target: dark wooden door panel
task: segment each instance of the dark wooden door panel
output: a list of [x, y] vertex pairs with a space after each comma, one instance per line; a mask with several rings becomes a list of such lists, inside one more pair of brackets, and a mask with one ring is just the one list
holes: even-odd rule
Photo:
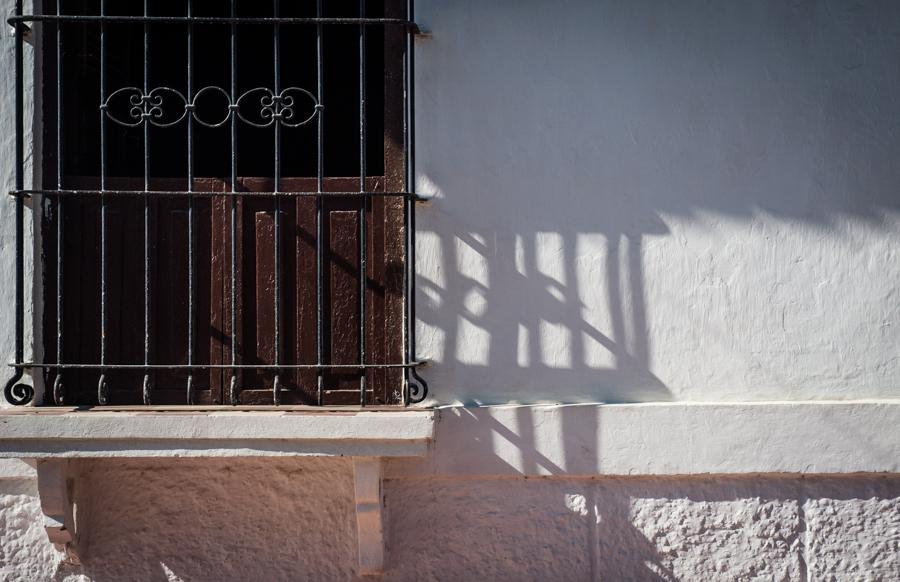
[[[331, 204], [326, 218], [326, 231], [329, 235], [326, 259], [327, 271], [327, 303], [328, 309], [326, 319], [329, 323], [328, 330], [328, 363], [339, 365], [360, 364], [359, 339], [359, 323], [360, 319], [359, 296], [360, 255], [359, 250], [359, 221], [357, 211], [335, 209], [336, 204]], [[343, 391], [355, 391], [357, 402], [359, 398], [359, 371], [335, 368], [326, 375], [326, 384], [336, 395]]]
[[[240, 251], [236, 267], [237, 275], [238, 363], [253, 365], [275, 364], [274, 261], [274, 199], [254, 197], [239, 201], [237, 244]], [[280, 203], [281, 291], [279, 364], [313, 365], [317, 363], [317, 337], [316, 202], [315, 197], [282, 197]], [[359, 199], [327, 197], [323, 201], [323, 319], [322, 323], [323, 365], [359, 365]], [[386, 231], [377, 218], [383, 218], [384, 198], [374, 198], [367, 206], [368, 241], [367, 318], [370, 322], [385, 310], [384, 253], [386, 246], [379, 237]], [[283, 369], [279, 375], [284, 404], [317, 404], [318, 377], [315, 369]], [[359, 404], [359, 369], [330, 370], [324, 374], [324, 404]], [[237, 379], [241, 389], [241, 403], [271, 404], [274, 371], [245, 372]], [[224, 335], [230, 338], [230, 253], [213, 262], [213, 289], [222, 289]], [[403, 334], [385, 335], [385, 326], [367, 325], [368, 364], [385, 363], [386, 343], [401, 345]], [[230, 248], [230, 205], [213, 205], [213, 240], [225, 240], [225, 249]], [[325, 192], [351, 192], [358, 189], [358, 178], [327, 178], [324, 183]], [[370, 403], [391, 403], [384, 396], [383, 380], [370, 370], [367, 379]], [[274, 190], [274, 180], [262, 178], [241, 178], [237, 190], [246, 192]], [[281, 191], [316, 191], [315, 178], [286, 178], [281, 181]], [[367, 189], [380, 192], [384, 180], [370, 177]], [[216, 363], [229, 364], [230, 350], [226, 348], [211, 355], [223, 359]]]
[[[144, 202], [141, 196], [108, 195], [106, 199], [106, 365], [141, 365], [144, 361]], [[154, 198], [149, 201], [150, 233], [150, 364], [187, 365], [188, 333], [188, 199]], [[64, 277], [62, 289], [63, 305], [64, 363], [99, 364], [101, 347], [101, 198], [92, 196], [67, 199], [64, 203]], [[194, 197], [194, 301], [193, 364], [209, 363], [215, 344], [210, 292], [212, 246], [211, 197]], [[45, 348], [54, 361], [56, 350], [56, 223], [58, 219], [53, 202], [46, 202], [51, 211], [47, 213], [44, 262], [47, 294], [45, 317]], [[141, 402], [142, 370], [106, 369], [109, 404], [136, 404]], [[188, 370], [153, 370], [153, 404], [185, 404]], [[97, 403], [99, 368], [64, 370], [67, 402], [83, 404]], [[221, 393], [209, 371], [194, 372], [195, 403], [221, 402]], [[108, 179], [106, 188], [117, 190], [140, 190], [143, 186], [141, 179]], [[79, 189], [98, 189], [97, 178], [67, 178], [68, 187]], [[222, 191], [222, 180], [197, 180], [194, 186], [197, 191]], [[184, 188], [183, 181], [155, 180], [151, 186], [160, 190]]]
[[[220, 179], [197, 179], [193, 185], [196, 192], [224, 192], [222, 196], [195, 196], [193, 207], [194, 314], [193, 363], [226, 366], [232, 364], [231, 219], [233, 201], [235, 218], [235, 364], [248, 366], [317, 364], [316, 197], [282, 196], [279, 203], [280, 261], [275, 260], [275, 198], [255, 195], [230, 197], [230, 184]], [[187, 365], [188, 335], [188, 198], [152, 197], [150, 201], [150, 364]], [[143, 364], [144, 360], [144, 200], [143, 196], [107, 196], [106, 364]], [[323, 365], [360, 365], [360, 197], [323, 197]], [[64, 361], [71, 363], [100, 363], [100, 197], [69, 199], [65, 205], [64, 284]], [[374, 197], [367, 201], [366, 364], [382, 364], [402, 360], [402, 213], [402, 206], [390, 198]], [[279, 372], [283, 404], [317, 404], [318, 380], [315, 369], [283, 369]], [[324, 404], [359, 404], [360, 368], [328, 369], [324, 374]], [[213, 368], [193, 372], [194, 402], [200, 404], [229, 403], [230, 369]], [[184, 404], [189, 372], [185, 369], [163, 369], [151, 371], [153, 404]], [[242, 404], [272, 404], [273, 369], [243, 369], [235, 372]], [[107, 370], [111, 404], [141, 404], [142, 370]], [[398, 370], [367, 370], [367, 404], [397, 403], [402, 376]], [[69, 402], [96, 403], [99, 369], [65, 371]], [[237, 193], [272, 191], [272, 179], [242, 178], [236, 187]], [[326, 192], [346, 192], [358, 189], [358, 178], [330, 178], [325, 181]], [[312, 178], [282, 179], [283, 191], [313, 191], [317, 183]], [[280, 346], [276, 360], [275, 319], [275, 269], [280, 275], [279, 327]], [[117, 179], [108, 181], [107, 189], [140, 190], [141, 180]], [[184, 188], [179, 181], [155, 180], [150, 186], [158, 191]], [[99, 186], [94, 178], [70, 178], [73, 188], [91, 189]], [[55, 339], [55, 301], [48, 310], [48, 330]], [[369, 178], [367, 188], [377, 192], [383, 188], [384, 178]], [[47, 232], [55, 232], [55, 218], [51, 213]], [[51, 288], [55, 290], [55, 272], [47, 272]], [[46, 264], [55, 266], [55, 256], [50, 253]], [[53, 340], [47, 346], [55, 354]]]

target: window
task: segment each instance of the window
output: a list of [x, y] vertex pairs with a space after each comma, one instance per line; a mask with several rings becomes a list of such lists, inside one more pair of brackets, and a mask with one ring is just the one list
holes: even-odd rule
[[[46, 404], [234, 404], [389, 405], [421, 400], [427, 388], [415, 372], [412, 277], [415, 198], [410, 187], [412, 118], [407, 98], [412, 54], [411, 8], [396, 0], [293, 2], [221, 2], [169, 1], [48, 0], [41, 15], [17, 17], [18, 80], [21, 84], [24, 24], [31, 24], [41, 64], [42, 185], [25, 190], [20, 146], [16, 189], [18, 217], [28, 196], [41, 214], [44, 362], [23, 362], [23, 279], [19, 273], [16, 377], [7, 386], [7, 399], [27, 401], [27, 388], [17, 383], [24, 369], [40, 370], [48, 389]], [[19, 88], [17, 144], [22, 141], [23, 98]], [[24, 244], [21, 223], [18, 239], [20, 263]]]

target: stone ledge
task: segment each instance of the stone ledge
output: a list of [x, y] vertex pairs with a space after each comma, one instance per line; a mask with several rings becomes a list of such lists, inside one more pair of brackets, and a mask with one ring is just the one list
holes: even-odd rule
[[291, 409], [283, 410], [173, 410], [33, 409], [0, 412], [0, 458], [47, 458], [225, 456], [287, 456], [296, 455], [397, 457], [426, 455], [434, 433], [434, 411], [424, 409], [315, 411]]

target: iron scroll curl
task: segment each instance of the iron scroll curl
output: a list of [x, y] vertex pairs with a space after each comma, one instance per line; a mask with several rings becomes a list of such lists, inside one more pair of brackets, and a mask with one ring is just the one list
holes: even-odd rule
[[409, 368], [409, 376], [407, 380], [407, 404], [418, 404], [425, 400], [428, 394], [428, 384], [417, 372], [415, 367]]
[[14, 375], [6, 383], [4, 389], [4, 397], [6, 402], [14, 406], [23, 406], [29, 404], [33, 400], [35, 393], [34, 387], [20, 382], [24, 374], [22, 368], [16, 368]]

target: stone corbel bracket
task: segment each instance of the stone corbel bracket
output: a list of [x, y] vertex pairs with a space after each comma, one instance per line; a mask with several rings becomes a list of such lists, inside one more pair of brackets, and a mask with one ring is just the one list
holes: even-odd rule
[[49, 539], [58, 550], [63, 550], [70, 554], [74, 552], [74, 546], [76, 538], [75, 512], [73, 499], [74, 477], [70, 472], [70, 459], [42, 459], [37, 461], [36, 471], [38, 491], [43, 515], [43, 523]]
[[383, 497], [382, 492], [382, 480], [383, 466], [382, 459], [377, 457], [354, 457], [353, 461], [358, 550], [359, 554], [359, 569], [361, 575], [376, 575], [382, 573], [384, 569]]

